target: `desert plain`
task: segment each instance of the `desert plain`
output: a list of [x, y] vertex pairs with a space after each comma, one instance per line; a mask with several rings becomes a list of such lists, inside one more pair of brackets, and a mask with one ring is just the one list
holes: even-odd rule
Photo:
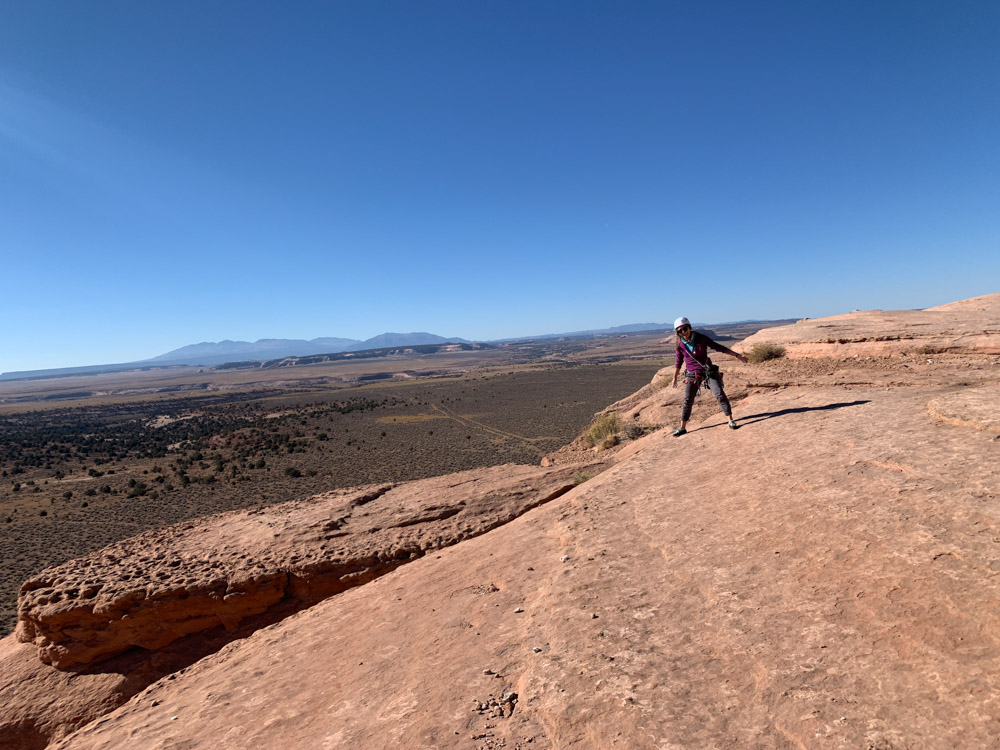
[[[107, 748], [627, 748], [982, 748], [1000, 745], [1000, 462], [1000, 293], [925, 310], [863, 311], [763, 330], [732, 346], [744, 351], [767, 341], [785, 346], [785, 357], [746, 365], [718, 356], [741, 429], [730, 431], [710, 396], [700, 395], [687, 436], [672, 437], [681, 393], [669, 387], [672, 362], [601, 410], [617, 425], [613, 441], [580, 434], [511, 462], [419, 477], [362, 477], [355, 488], [321, 477], [322, 460], [291, 502], [234, 506], [222, 515], [189, 514], [184, 520], [29, 573], [19, 592], [17, 630], [0, 641], [0, 741], [12, 747]], [[216, 459], [204, 457], [183, 467], [188, 477], [210, 473]]]
[[17, 590], [31, 573], [149, 529], [217, 512], [299, 498], [327, 490], [373, 482], [404, 481], [504, 463], [538, 463], [541, 457], [573, 439], [599, 409], [646, 383], [664, 357], [659, 334], [514, 344], [480, 351], [445, 351], [434, 354], [384, 352], [384, 356], [300, 366], [296, 357], [276, 368], [218, 368], [168, 367], [135, 372], [7, 381], [0, 383], [0, 633], [9, 634], [15, 626]]

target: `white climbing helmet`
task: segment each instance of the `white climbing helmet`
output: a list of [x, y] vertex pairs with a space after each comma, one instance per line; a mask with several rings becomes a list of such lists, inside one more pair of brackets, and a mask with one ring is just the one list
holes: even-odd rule
[[691, 326], [690, 322], [687, 318], [682, 316], [677, 318], [674, 322], [673, 326], [675, 331], [680, 327], [684, 325]]

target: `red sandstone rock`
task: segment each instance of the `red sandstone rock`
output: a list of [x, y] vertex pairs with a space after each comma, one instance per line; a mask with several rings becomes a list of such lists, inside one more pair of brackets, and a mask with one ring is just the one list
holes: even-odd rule
[[43, 572], [23, 584], [19, 598], [18, 640], [36, 644], [40, 660], [60, 668], [95, 661], [136, 646], [154, 651], [183, 636], [221, 624], [232, 630], [246, 617], [258, 615], [290, 597], [304, 606], [373, 579], [409, 560], [506, 523], [531, 508], [560, 495], [573, 486], [572, 469], [545, 469], [507, 465], [407, 483], [333, 492], [300, 501], [225, 514], [146, 533]]
[[800, 320], [794, 325], [765, 329], [743, 341], [739, 349], [747, 352], [755, 343], [770, 342], [785, 346], [788, 357], [833, 357], [898, 355], [904, 353], [963, 353], [1000, 354], [1000, 292], [927, 309], [888, 311], [876, 310], [860, 311], [824, 318]]
[[944, 394], [928, 402], [929, 414], [943, 422], [955, 425], [966, 426], [1000, 435], [1000, 411], [997, 407], [1000, 402], [1000, 386], [995, 385], [991, 387], [973, 388], [965, 387], [960, 391]]
[[36, 750], [46, 747], [50, 739], [59, 739], [99, 716], [109, 712], [128, 699], [135, 691], [122, 695], [120, 675], [112, 673], [101, 675], [89, 680], [76, 680], [74, 674], [53, 669], [39, 661], [35, 648], [17, 641], [12, 635], [0, 640], [0, 695], [2, 699], [0, 730], [0, 748]]
[[575, 471], [598, 472], [599, 465], [551, 469], [507, 465], [407, 483], [333, 492], [304, 500], [210, 517], [147, 533], [43, 572], [23, 585], [18, 632], [0, 641], [0, 747], [41, 747], [114, 708], [154, 680], [178, 670], [231, 641], [331, 595], [377, 578], [410, 560], [487, 531], [571, 489]]

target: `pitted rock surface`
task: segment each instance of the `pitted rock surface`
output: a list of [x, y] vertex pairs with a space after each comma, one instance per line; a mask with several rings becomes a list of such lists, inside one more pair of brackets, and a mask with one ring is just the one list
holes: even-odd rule
[[23, 584], [19, 600], [18, 640], [35, 644], [40, 660], [62, 669], [110, 657], [134, 646], [154, 651], [185, 635], [221, 625], [229, 629], [290, 599], [300, 608], [370, 580], [430, 551], [481, 534], [570, 489], [577, 466], [552, 469], [507, 465], [407, 483], [332, 492], [304, 500], [217, 516], [143, 534], [43, 572]]

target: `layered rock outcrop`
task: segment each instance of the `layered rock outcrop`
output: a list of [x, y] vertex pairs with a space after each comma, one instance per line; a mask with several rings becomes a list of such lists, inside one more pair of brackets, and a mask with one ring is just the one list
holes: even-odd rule
[[561, 495], [573, 486], [572, 474], [582, 467], [551, 469], [509, 465], [401, 484], [337, 491], [299, 501], [224, 514], [146, 533], [45, 571], [23, 584], [19, 600], [18, 640], [35, 644], [40, 660], [61, 669], [93, 662], [137, 646], [154, 651], [185, 635], [221, 625], [232, 631], [244, 618], [259, 615], [287, 599], [296, 607], [306, 606], [382, 575], [405, 562], [508, 522], [530, 509]]
[[951, 353], [1000, 354], [1000, 292], [923, 310], [869, 310], [822, 318], [800, 320], [794, 325], [765, 329], [744, 340], [741, 348], [746, 351], [756, 343], [769, 342], [785, 346], [788, 357], [816, 357], [885, 356], [912, 353], [926, 354]]

